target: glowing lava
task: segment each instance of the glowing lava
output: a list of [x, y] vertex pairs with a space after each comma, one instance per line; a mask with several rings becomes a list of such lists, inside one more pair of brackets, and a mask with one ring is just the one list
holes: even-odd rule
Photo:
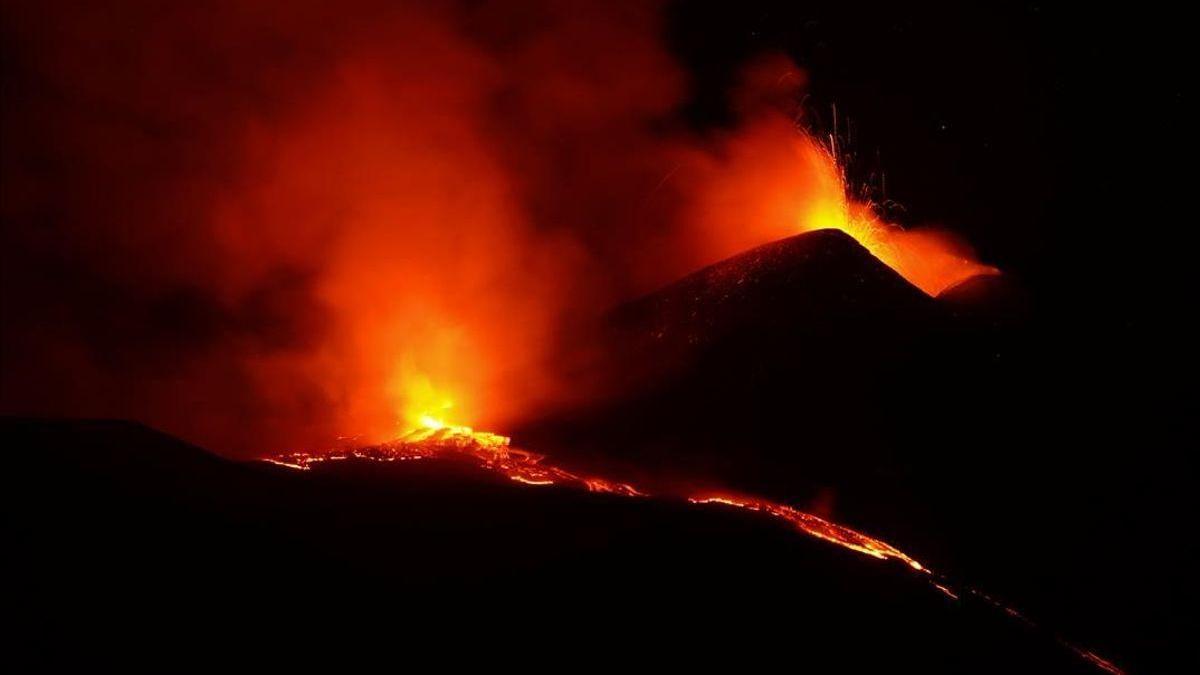
[[688, 497], [689, 502], [696, 504], [719, 504], [764, 513], [788, 522], [804, 533], [878, 559], [894, 559], [902, 561], [917, 571], [925, 571], [924, 567], [918, 562], [894, 547], [884, 542], [867, 536], [853, 530], [789, 506], [759, 499], [750, 499], [725, 496]]
[[477, 431], [467, 426], [449, 424], [428, 415], [421, 415], [422, 424], [393, 441], [377, 445], [319, 454], [295, 453], [269, 458], [265, 461], [305, 471], [317, 463], [350, 459], [362, 459], [376, 461], [407, 461], [432, 458], [469, 459], [484, 469], [499, 473], [516, 482], [532, 485], [574, 485], [590, 491], [633, 496], [646, 496], [630, 485], [595, 477], [585, 477], [545, 463], [544, 456], [512, 447], [508, 437], [488, 432]]

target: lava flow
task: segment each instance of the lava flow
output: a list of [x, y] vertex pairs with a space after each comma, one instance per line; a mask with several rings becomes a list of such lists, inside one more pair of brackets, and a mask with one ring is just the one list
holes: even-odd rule
[[[320, 454], [294, 453], [266, 458], [268, 462], [299, 470], [308, 470], [316, 463], [352, 459], [390, 462], [438, 458], [466, 458], [484, 469], [498, 473], [516, 482], [537, 486], [559, 485], [576, 486], [589, 491], [635, 497], [648, 497], [648, 493], [625, 483], [592, 476], [584, 476], [547, 463], [544, 456], [513, 447], [508, 437], [488, 432], [475, 431], [471, 427], [447, 424], [426, 415], [424, 424], [391, 442]], [[703, 494], [686, 497], [692, 504], [716, 504], [764, 513], [789, 523], [801, 532], [875, 558], [899, 560], [917, 571], [929, 572], [921, 563], [887, 543], [787, 505], [756, 498], [745, 498], [719, 494]]]
[[544, 456], [512, 447], [508, 437], [493, 433], [478, 431], [466, 426], [447, 424], [429, 416], [423, 416], [422, 425], [393, 441], [381, 444], [322, 454], [296, 453], [267, 458], [267, 462], [306, 471], [315, 463], [352, 459], [380, 461], [406, 461], [434, 458], [465, 458], [473, 461], [485, 469], [499, 473], [514, 481], [531, 485], [573, 484], [594, 492], [613, 493], [632, 497], [647, 495], [629, 485], [596, 477], [585, 477], [543, 462]]
[[[356, 460], [388, 462], [430, 459], [465, 459], [485, 470], [495, 472], [515, 482], [537, 486], [572, 486], [592, 492], [613, 494], [628, 497], [651, 497], [649, 493], [626, 483], [575, 473], [546, 462], [545, 456], [513, 447], [509, 437], [460, 425], [447, 424], [429, 414], [421, 414], [419, 425], [391, 442], [323, 453], [298, 452], [263, 458], [266, 462], [297, 470], [310, 470], [315, 465], [331, 461]], [[685, 500], [694, 505], [717, 505], [760, 513], [786, 522], [802, 533], [879, 560], [896, 560], [924, 575], [933, 587], [953, 601], [961, 602], [961, 594], [952, 589], [951, 583], [893, 545], [785, 504], [759, 498], [707, 493], [687, 496]], [[1108, 673], [1123, 675], [1120, 668], [1096, 654], [1059, 638], [1059, 642], [1087, 662]], [[1036, 625], [1021, 613], [978, 591], [968, 588], [964, 592], [1031, 626]]]

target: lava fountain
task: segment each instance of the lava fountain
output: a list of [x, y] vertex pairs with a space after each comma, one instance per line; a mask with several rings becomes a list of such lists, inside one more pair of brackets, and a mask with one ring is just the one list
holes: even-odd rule
[[854, 198], [834, 137], [823, 143], [814, 135], [798, 130], [795, 121], [775, 111], [767, 111], [745, 122], [735, 133], [715, 139], [704, 152], [689, 151], [682, 160], [681, 191], [689, 196], [687, 240], [705, 265], [757, 246], [804, 232], [834, 228], [848, 234], [913, 285], [933, 297], [973, 276], [999, 274], [999, 269], [977, 261], [968, 245], [945, 230], [927, 226], [906, 229], [881, 217], [875, 204]]

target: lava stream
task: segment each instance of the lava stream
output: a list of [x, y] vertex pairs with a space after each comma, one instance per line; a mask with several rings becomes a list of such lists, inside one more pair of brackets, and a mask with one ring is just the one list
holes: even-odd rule
[[[510, 437], [475, 430], [470, 427], [447, 424], [426, 415], [419, 427], [392, 441], [380, 444], [324, 453], [299, 452], [263, 458], [267, 462], [297, 470], [310, 470], [314, 465], [326, 462], [353, 459], [387, 462], [442, 458], [466, 458], [484, 469], [498, 473], [516, 482], [538, 486], [558, 485], [573, 486], [593, 492], [614, 494], [629, 497], [648, 497], [652, 495], [628, 484], [591, 476], [583, 476], [545, 462], [545, 456], [512, 447]], [[932, 586], [953, 601], [961, 601], [960, 594], [951, 588], [951, 583], [892, 545], [791, 506], [759, 498], [707, 493], [685, 497], [688, 502], [697, 505], [716, 505], [761, 513], [786, 522], [805, 534], [880, 560], [894, 559], [925, 575]], [[1121, 668], [1091, 652], [1059, 638], [1061, 644], [1099, 669], [1114, 675], [1123, 675]], [[1032, 621], [1016, 610], [974, 589], [967, 588], [964, 592], [991, 605], [1022, 622], [1034, 626]]]
[[[617, 494], [630, 497], [645, 497], [650, 495], [628, 484], [592, 476], [583, 476], [544, 462], [545, 456], [513, 447], [509, 438], [501, 435], [478, 431], [466, 426], [450, 425], [430, 419], [422, 426], [391, 442], [325, 454], [295, 453], [268, 458], [269, 462], [295, 469], [308, 470], [316, 463], [349, 459], [380, 461], [407, 461], [439, 457], [457, 457], [471, 459], [482, 468], [499, 473], [514, 481], [531, 485], [573, 485], [594, 492]], [[919, 562], [887, 543], [787, 505], [756, 498], [745, 498], [722, 494], [703, 494], [686, 497], [692, 504], [716, 504], [764, 513], [787, 522], [804, 533], [878, 559], [896, 559], [921, 572], [929, 572]]]
[[406, 461], [439, 457], [461, 457], [473, 460], [482, 468], [499, 473], [514, 481], [532, 485], [574, 484], [592, 492], [610, 493], [633, 497], [648, 495], [627, 484], [596, 477], [584, 477], [552, 465], [543, 463], [545, 456], [512, 447], [508, 437], [457, 425], [449, 425], [430, 419], [421, 426], [393, 441], [373, 446], [358, 447], [348, 450], [317, 454], [300, 452], [266, 458], [268, 462], [300, 470], [307, 470], [317, 463], [350, 459], [362, 459], [376, 461]]

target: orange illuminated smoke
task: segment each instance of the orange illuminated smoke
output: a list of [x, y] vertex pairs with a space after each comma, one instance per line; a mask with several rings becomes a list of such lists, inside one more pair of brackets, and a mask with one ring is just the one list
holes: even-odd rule
[[798, 223], [799, 230], [836, 229], [849, 234], [879, 259], [932, 297], [969, 278], [983, 274], [998, 274], [998, 269], [973, 261], [966, 246], [947, 233], [935, 230], [906, 230], [881, 219], [870, 205], [854, 201], [848, 197], [845, 179], [833, 153], [817, 145], [810, 138], [803, 138], [797, 151], [806, 155], [821, 175], [820, 180], [830, 186], [828, 195], [818, 200], [802, 213]]
[[823, 146], [817, 139], [798, 130], [791, 119], [770, 112], [755, 119], [705, 151], [687, 150], [682, 153], [680, 183], [688, 204], [686, 240], [698, 261], [708, 264], [762, 244], [813, 230], [834, 229], [844, 231], [911, 283], [932, 297], [973, 276], [999, 273], [996, 268], [975, 261], [968, 246], [946, 232], [930, 227], [904, 229], [881, 218], [871, 204], [853, 199], [843, 170], [838, 161], [836, 148]]

